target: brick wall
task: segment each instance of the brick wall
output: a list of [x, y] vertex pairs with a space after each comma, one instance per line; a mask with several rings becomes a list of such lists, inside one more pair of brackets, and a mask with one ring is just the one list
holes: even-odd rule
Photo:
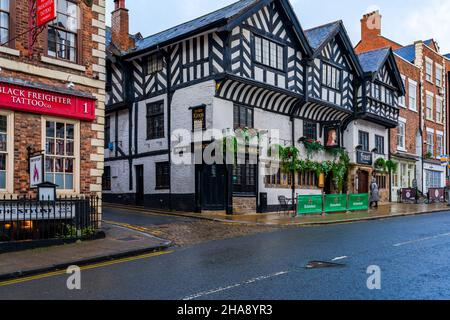
[[[101, 196], [101, 179], [103, 172], [103, 165], [105, 83], [105, 0], [94, 0], [92, 6], [88, 6], [84, 0], [79, 2], [80, 27], [77, 32], [79, 53], [76, 63], [50, 57], [47, 53], [47, 26], [38, 34], [34, 47], [33, 54], [29, 56], [29, 47], [28, 34], [23, 35], [29, 28], [28, 20], [29, 14], [28, 1], [15, 1], [16, 5], [11, 11], [11, 23], [13, 27], [11, 38], [18, 37], [8, 45], [0, 48], [0, 77], [17, 79], [39, 84], [44, 84], [57, 88], [65, 88], [70, 81], [74, 84], [74, 90], [92, 95], [97, 99], [96, 108], [96, 119], [92, 122], [80, 121], [80, 193], [94, 193]], [[15, 112], [14, 135], [14, 194], [23, 194], [29, 192], [28, 180], [27, 145], [33, 145], [38, 150], [42, 150], [41, 123], [40, 115], [31, 114], [20, 112]]]

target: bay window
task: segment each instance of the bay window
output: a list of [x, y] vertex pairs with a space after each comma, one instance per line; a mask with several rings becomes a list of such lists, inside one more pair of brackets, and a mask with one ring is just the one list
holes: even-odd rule
[[48, 56], [76, 63], [78, 58], [77, 56], [78, 46], [77, 44], [78, 38], [77, 34], [79, 27], [78, 7], [75, 1], [69, 0], [57, 0], [57, 18], [51, 22], [48, 27]]
[[75, 191], [76, 187], [76, 170], [78, 151], [77, 134], [78, 124], [60, 121], [46, 120], [45, 123], [45, 177], [46, 181], [56, 184], [58, 190], [71, 191]]

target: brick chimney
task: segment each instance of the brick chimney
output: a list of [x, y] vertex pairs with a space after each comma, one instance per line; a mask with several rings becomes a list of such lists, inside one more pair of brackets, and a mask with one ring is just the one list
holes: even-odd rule
[[129, 33], [129, 11], [130, 10], [126, 9], [125, 0], [114, 0], [115, 5], [115, 9], [112, 13], [111, 30], [112, 36], [112, 42], [119, 50], [123, 51], [127, 51], [134, 46], [134, 41], [130, 38]]
[[382, 16], [381, 16], [379, 11], [375, 11], [364, 15], [362, 19], [361, 20], [361, 38], [362, 42], [371, 41], [372, 41], [381, 36], [381, 22]]

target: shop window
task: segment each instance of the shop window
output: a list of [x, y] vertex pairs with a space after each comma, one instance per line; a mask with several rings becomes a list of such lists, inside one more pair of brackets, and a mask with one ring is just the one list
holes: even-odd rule
[[242, 128], [240, 129], [247, 128], [253, 128], [254, 126], [254, 112], [252, 108], [247, 107], [239, 105], [234, 105], [234, 127], [235, 129]]
[[77, 53], [78, 49], [77, 40], [77, 34], [79, 27], [78, 7], [74, 0], [57, 0], [57, 18], [48, 25], [48, 56], [76, 63], [77, 61]]
[[314, 172], [298, 172], [297, 175], [297, 186], [301, 188], [316, 188], [318, 184], [317, 179], [317, 174]]
[[58, 186], [57, 188], [61, 190], [68, 190], [73, 191], [75, 188], [74, 181], [74, 177], [76, 165], [75, 142], [75, 124], [62, 122], [50, 121], [46, 121], [45, 162], [45, 175], [46, 181], [54, 183]]
[[7, 170], [8, 156], [9, 158], [8, 151], [8, 120], [6, 116], [0, 114], [0, 190], [6, 190], [7, 174]]
[[359, 131], [359, 144], [361, 147], [362, 151], [369, 151], [369, 133], [363, 131]]
[[159, 139], [164, 138], [165, 135], [164, 130], [164, 105], [162, 101], [157, 103], [147, 104], [147, 140]]
[[160, 53], [156, 53], [151, 55], [147, 58], [147, 74], [150, 75], [159, 72], [163, 70], [163, 58]]
[[340, 90], [341, 88], [341, 77], [342, 71], [336, 67], [333, 66], [327, 63], [323, 63], [322, 70], [322, 84], [327, 87], [336, 90]]
[[103, 176], [102, 183], [103, 190], [108, 191], [112, 190], [111, 189], [111, 167], [107, 166], [104, 167], [104, 172]]
[[376, 152], [377, 154], [384, 155], [385, 153], [385, 140], [383, 136], [375, 135], [375, 142]]
[[441, 179], [442, 173], [437, 171], [427, 170], [426, 171], [426, 185], [427, 189], [432, 188], [440, 188], [441, 186]]
[[313, 140], [317, 140], [317, 124], [312, 122], [304, 121], [304, 134], [303, 134], [305, 138]]
[[170, 187], [170, 163], [168, 162], [161, 162], [155, 164], [156, 170], [156, 189], [169, 189]]
[[255, 61], [270, 67], [281, 70], [284, 70], [284, 47], [274, 42], [264, 38], [255, 35]]
[[6, 44], [9, 42], [10, 38], [10, 5], [9, 0], [1, 0], [0, 3], [0, 44]]
[[386, 175], [377, 175], [375, 176], [377, 184], [380, 190], [381, 189], [387, 189], [387, 179]]

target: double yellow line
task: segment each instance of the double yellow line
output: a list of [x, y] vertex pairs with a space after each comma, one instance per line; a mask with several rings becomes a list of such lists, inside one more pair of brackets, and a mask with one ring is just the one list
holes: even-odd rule
[[[85, 266], [80, 268], [82, 271], [100, 268], [118, 264], [151, 258], [172, 253], [175, 251], [163, 251], [161, 252], [157, 252], [146, 254], [141, 255], [133, 257], [119, 259], [100, 263]], [[56, 271], [43, 274], [32, 276], [0, 282], [0, 287], [3, 287], [23, 283], [52, 277], [61, 275], [66, 274], [66, 270], [60, 270]]]

